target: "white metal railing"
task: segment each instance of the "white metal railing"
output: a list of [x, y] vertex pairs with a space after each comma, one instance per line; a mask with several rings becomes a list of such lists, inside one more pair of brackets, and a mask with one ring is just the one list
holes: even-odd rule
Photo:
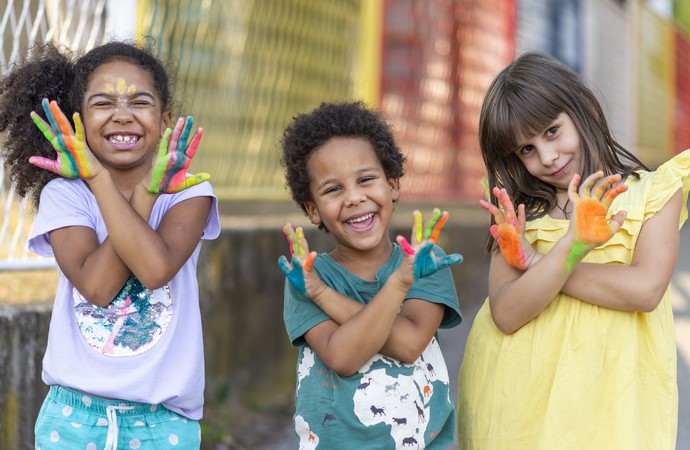
[[[134, 23], [133, 6], [137, 0], [119, 0], [117, 8], [112, 0], [0, 0], [0, 68], [5, 75], [10, 64], [23, 56], [24, 52], [38, 42], [51, 42], [66, 46], [75, 51], [87, 51], [102, 42], [106, 36], [117, 35], [125, 22]], [[54, 259], [39, 257], [28, 250], [26, 243], [33, 222], [34, 212], [30, 198], [18, 199], [2, 165], [0, 166], [0, 270], [23, 270], [50, 267], [55, 265]], [[111, 30], [109, 25], [116, 22], [118, 30]], [[107, 20], [114, 17], [117, 21]]]

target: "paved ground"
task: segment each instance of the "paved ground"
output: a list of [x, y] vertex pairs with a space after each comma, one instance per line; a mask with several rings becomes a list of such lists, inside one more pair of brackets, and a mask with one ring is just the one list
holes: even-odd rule
[[[671, 286], [672, 298], [675, 318], [678, 353], [679, 416], [677, 450], [690, 450], [690, 226], [685, 226], [681, 234], [680, 256]], [[442, 330], [441, 338], [451, 380], [456, 380], [463, 354], [466, 340], [474, 317], [481, 302], [471, 307], [463, 306], [464, 321], [461, 325], [451, 330]], [[293, 450], [297, 448], [297, 443], [291, 429], [286, 428], [272, 438], [271, 442], [267, 442], [255, 450]], [[456, 388], [453, 388], [453, 398], [456, 398]]]

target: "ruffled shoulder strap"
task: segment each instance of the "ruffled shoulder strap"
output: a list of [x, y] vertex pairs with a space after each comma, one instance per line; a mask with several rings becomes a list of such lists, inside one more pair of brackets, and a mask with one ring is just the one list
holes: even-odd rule
[[657, 168], [656, 171], [649, 173], [648, 187], [649, 191], [645, 203], [645, 220], [652, 216], [662, 208], [670, 198], [678, 189], [682, 189], [683, 197], [682, 208], [680, 218], [680, 224], [684, 223], [688, 216], [687, 205], [688, 192], [690, 191], [690, 150], [685, 150]]

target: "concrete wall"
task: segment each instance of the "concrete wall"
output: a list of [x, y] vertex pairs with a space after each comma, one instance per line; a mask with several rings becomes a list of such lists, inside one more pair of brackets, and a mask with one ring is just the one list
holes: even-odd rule
[[[227, 441], [251, 420], [253, 412], [278, 408], [289, 409], [294, 392], [296, 352], [289, 343], [282, 320], [282, 295], [284, 278], [277, 265], [277, 258], [288, 251], [287, 243], [276, 223], [282, 224], [286, 220], [283, 215], [265, 227], [262, 222], [245, 218], [240, 221], [225, 220], [223, 232], [217, 240], [204, 243], [198, 266], [200, 297], [204, 327], [207, 389], [206, 394], [205, 416], [202, 422], [204, 448], [214, 448], [215, 442], [226, 442], [224, 448], [233, 448]], [[50, 303], [3, 306], [0, 301], [0, 449], [33, 449], [33, 424], [47, 389], [40, 379], [41, 360], [44, 352], [50, 316]], [[439, 243], [448, 251], [462, 253], [465, 261], [453, 270], [462, 303], [482, 301], [485, 290], [488, 261], [481, 248], [487, 229], [484, 223], [470, 224], [451, 221], [445, 227]], [[303, 223], [312, 250], [326, 251], [332, 248], [330, 236]], [[391, 234], [409, 234], [409, 226], [400, 224], [393, 227]], [[398, 216], [409, 217], [406, 211]]]

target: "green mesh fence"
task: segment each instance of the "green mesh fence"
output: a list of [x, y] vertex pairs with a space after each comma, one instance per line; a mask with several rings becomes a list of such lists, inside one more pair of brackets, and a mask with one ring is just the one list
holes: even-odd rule
[[263, 0], [251, 1], [166, 0], [147, 2], [140, 14], [139, 32], [154, 37], [163, 52], [173, 54], [179, 65], [179, 80], [184, 92], [185, 110], [180, 113], [193, 115], [205, 132], [200, 150], [192, 164], [192, 172], [207, 171], [211, 173], [214, 187], [220, 198], [267, 199], [287, 199], [279, 157], [279, 142], [283, 129], [294, 115], [309, 110], [324, 101], [349, 99], [353, 97], [353, 88], [358, 56], [360, 1]]

